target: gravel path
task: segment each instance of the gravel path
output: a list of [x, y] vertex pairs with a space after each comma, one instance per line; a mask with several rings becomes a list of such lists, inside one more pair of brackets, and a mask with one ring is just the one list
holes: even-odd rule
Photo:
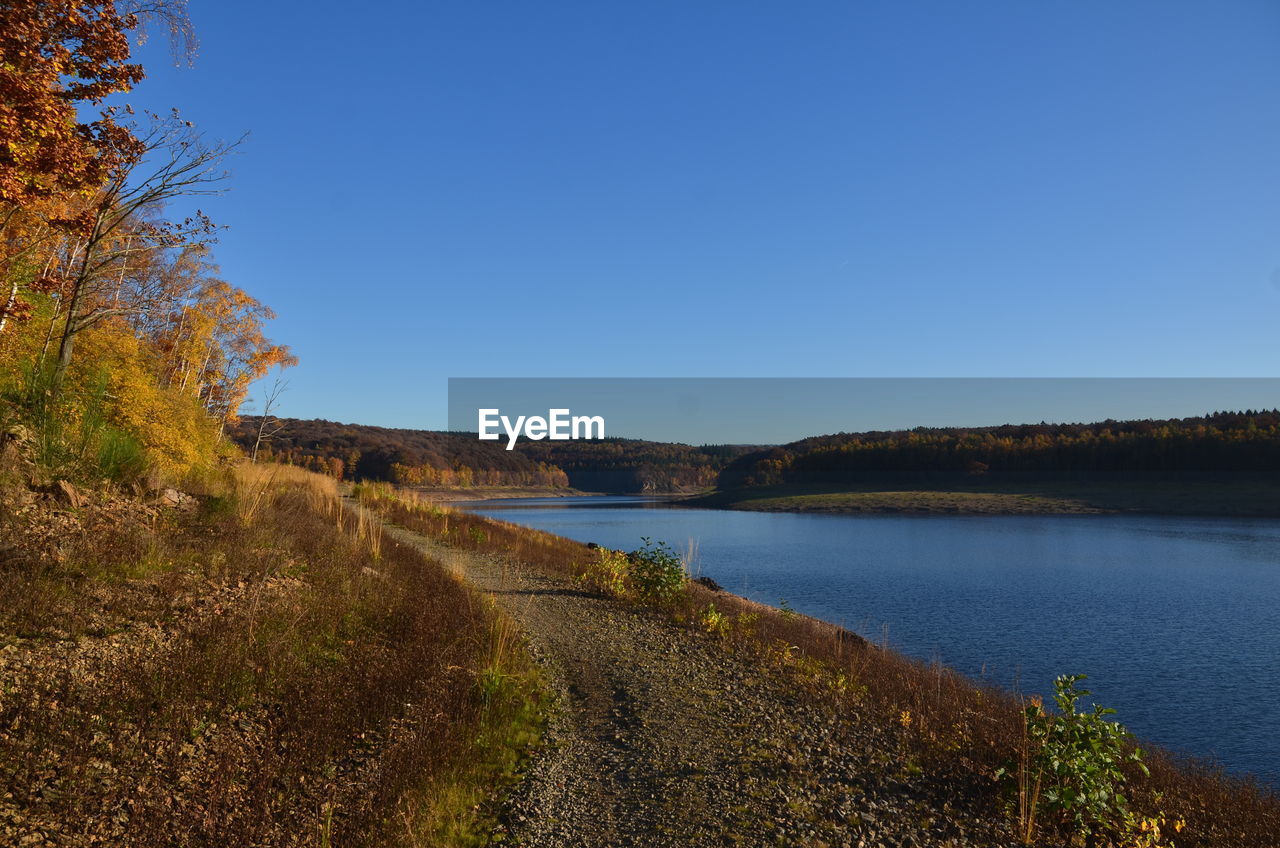
[[878, 727], [797, 693], [778, 672], [751, 658], [736, 656], [709, 637], [683, 629], [650, 612], [634, 610], [561, 579], [548, 577], [486, 555], [450, 549], [400, 527], [385, 528], [401, 543], [414, 544], [458, 571], [476, 589], [490, 593], [519, 622], [538, 662], [544, 667], [559, 702], [546, 746], [507, 805], [504, 817], [510, 843], [532, 846], [793, 846], [956, 846], [1013, 844], [1000, 823], [986, 823], [953, 807], [942, 787], [931, 786], [896, 749], [891, 728]]

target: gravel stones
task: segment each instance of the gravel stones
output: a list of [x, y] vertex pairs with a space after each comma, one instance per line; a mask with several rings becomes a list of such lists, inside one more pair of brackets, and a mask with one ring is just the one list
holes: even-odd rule
[[402, 528], [388, 528], [398, 539], [454, 561], [475, 588], [488, 592], [521, 624], [536, 659], [549, 674], [559, 707], [550, 725], [546, 744], [505, 806], [503, 839], [509, 844], [536, 846], [593, 846], [790, 845], [922, 848], [929, 846], [1016, 845], [1003, 822], [986, 820], [912, 767], [891, 731], [803, 692], [780, 671], [650, 611], [630, 608], [565, 580], [535, 573], [494, 557], [448, 549]]

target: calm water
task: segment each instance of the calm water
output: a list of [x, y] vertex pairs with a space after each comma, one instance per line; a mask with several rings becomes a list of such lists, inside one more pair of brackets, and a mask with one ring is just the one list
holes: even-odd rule
[[472, 505], [480, 513], [615, 548], [636, 549], [645, 535], [682, 550], [696, 544], [695, 572], [713, 577], [727, 589], [768, 604], [784, 600], [795, 609], [843, 625], [878, 642], [885, 637], [898, 649], [1028, 692], [1044, 692], [1058, 673], [1087, 673], [1097, 701], [1118, 710], [1117, 718], [1141, 736], [1175, 750], [1215, 758], [1232, 771], [1252, 773], [1280, 785], [1280, 521], [1096, 516], [1026, 517], [843, 516], [775, 514], [670, 508], [641, 498], [609, 498], [493, 500]]

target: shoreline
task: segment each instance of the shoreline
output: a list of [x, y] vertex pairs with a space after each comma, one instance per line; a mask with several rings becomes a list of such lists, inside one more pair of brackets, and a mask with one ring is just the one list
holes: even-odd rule
[[1189, 484], [1154, 482], [1122, 487], [1089, 481], [1080, 483], [1004, 484], [987, 487], [874, 487], [822, 488], [778, 487], [713, 491], [697, 493], [596, 492], [571, 488], [505, 487], [486, 489], [412, 488], [417, 494], [438, 503], [462, 505], [481, 501], [538, 498], [575, 498], [626, 497], [643, 498], [680, 508], [804, 514], [849, 515], [976, 516], [1095, 516], [1140, 515], [1197, 518], [1245, 518], [1280, 519], [1280, 485], [1254, 479], [1237, 481], [1225, 480]]
[[571, 488], [518, 487], [470, 488], [422, 487], [404, 486], [403, 489], [414, 492], [421, 496], [436, 502], [449, 504], [490, 500], [530, 498], [549, 498], [597, 496], [604, 493], [582, 491]]
[[815, 488], [785, 487], [716, 491], [682, 500], [684, 506], [742, 511], [856, 515], [862, 514], [1006, 516], [1017, 515], [1146, 515], [1209, 518], [1280, 518], [1280, 485], [1258, 480], [1221, 481], [1182, 484], [1157, 481], [1122, 487], [1089, 481], [1080, 483], [1010, 484], [989, 487]]
[[517, 488], [498, 488], [489, 490], [400, 487], [439, 503], [462, 504], [494, 500], [533, 498], [590, 498], [610, 497], [643, 498], [648, 500], [674, 502], [698, 495], [687, 493], [610, 492], [588, 491], [570, 488], [557, 489]]

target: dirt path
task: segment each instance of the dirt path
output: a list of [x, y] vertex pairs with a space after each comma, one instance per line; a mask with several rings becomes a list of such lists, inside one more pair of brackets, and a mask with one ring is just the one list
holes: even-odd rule
[[450, 549], [400, 527], [386, 528], [401, 543], [416, 545], [460, 572], [476, 589], [491, 593], [521, 625], [536, 657], [546, 670], [560, 702], [545, 751], [537, 757], [504, 814], [510, 843], [533, 846], [698, 846], [728, 845], [895, 846], [957, 846], [1007, 844], [995, 827], [945, 807], [941, 789], [929, 786], [896, 752], [889, 732], [797, 697], [770, 668], [730, 653], [707, 637], [681, 629], [651, 613], [632, 610], [562, 579], [550, 578], [488, 556]]

